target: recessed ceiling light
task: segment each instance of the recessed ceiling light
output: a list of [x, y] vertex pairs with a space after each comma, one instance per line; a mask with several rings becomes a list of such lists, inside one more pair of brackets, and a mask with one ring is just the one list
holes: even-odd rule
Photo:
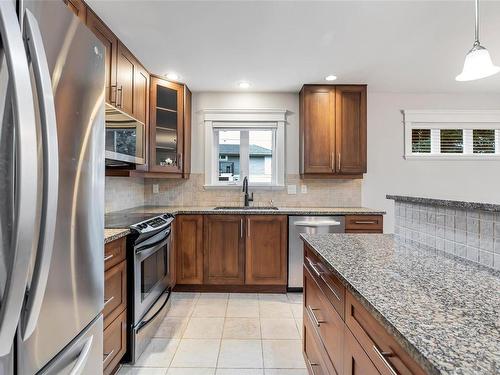
[[250, 87], [250, 83], [246, 81], [242, 81], [238, 83], [239, 88], [244, 89], [248, 89]]
[[178, 74], [172, 72], [167, 74], [166, 73], [166, 77], [168, 80], [175, 81], [179, 80], [179, 78]]
[[328, 81], [333, 81], [337, 79], [338, 78], [334, 75], [329, 75], [325, 77], [325, 80]]

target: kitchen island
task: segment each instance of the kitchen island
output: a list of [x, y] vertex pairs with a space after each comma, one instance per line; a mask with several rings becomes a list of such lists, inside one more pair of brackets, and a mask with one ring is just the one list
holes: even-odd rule
[[[305, 269], [309, 268], [319, 275], [330, 272], [332, 278], [340, 282], [337, 293], [344, 304], [344, 299], [339, 291], [344, 290], [345, 310], [336, 308], [342, 318], [345, 312], [346, 331], [351, 331], [379, 372], [399, 373], [401, 368], [397, 362], [404, 362], [404, 355], [408, 355], [408, 362], [417, 364], [416, 371], [406, 366], [410, 373], [449, 374], [492, 374], [500, 372], [500, 329], [498, 323], [500, 308], [500, 272], [432, 249], [416, 248], [401, 244], [392, 235], [374, 234], [327, 234], [323, 235], [302, 235], [306, 245]], [[385, 334], [406, 352], [399, 357], [394, 353], [380, 351], [376, 336]], [[369, 328], [375, 326], [353, 315], [353, 310], [358, 304], [385, 333]], [[357, 329], [366, 323], [368, 335], [359, 336]], [[368, 336], [371, 346], [367, 349], [363, 344]], [[339, 361], [343, 370], [337, 371], [345, 374], [345, 362]], [[307, 308], [308, 289], [306, 284], [305, 312]], [[353, 330], [350, 321], [356, 326]]]

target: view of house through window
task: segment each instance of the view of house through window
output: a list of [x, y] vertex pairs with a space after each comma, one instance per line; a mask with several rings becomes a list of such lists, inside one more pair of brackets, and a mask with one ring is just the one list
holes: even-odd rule
[[218, 130], [216, 133], [216, 139], [218, 146], [218, 182], [235, 182], [240, 181], [247, 175], [251, 183], [272, 183], [273, 179], [273, 170], [272, 166], [273, 154], [274, 130]]

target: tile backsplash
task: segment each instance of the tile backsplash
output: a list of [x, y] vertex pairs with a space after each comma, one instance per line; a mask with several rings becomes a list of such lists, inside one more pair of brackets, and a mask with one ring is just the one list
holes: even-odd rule
[[[288, 194], [286, 189], [266, 190], [248, 189], [254, 192], [254, 206], [266, 206], [271, 204], [282, 207], [361, 207], [361, 180], [301, 180], [299, 175], [288, 174], [286, 185], [296, 185], [296, 194]], [[191, 174], [188, 180], [151, 180], [145, 180], [145, 204], [154, 205], [181, 206], [234, 206], [243, 204], [243, 194], [240, 189], [204, 189], [204, 174]], [[153, 193], [153, 184], [159, 184], [159, 193]], [[307, 193], [301, 193], [301, 185], [307, 185]]]
[[399, 239], [417, 246], [434, 248], [481, 264], [491, 268], [500, 269], [500, 213], [476, 210], [455, 209], [426, 204], [419, 204], [395, 201], [395, 234]]
[[105, 177], [105, 211], [106, 213], [125, 209], [140, 206], [144, 204], [144, 180], [140, 178], [112, 177]]

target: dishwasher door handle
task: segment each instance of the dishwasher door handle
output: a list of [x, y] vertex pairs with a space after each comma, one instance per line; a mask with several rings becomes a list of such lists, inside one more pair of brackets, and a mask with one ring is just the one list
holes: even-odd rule
[[321, 221], [298, 221], [294, 222], [295, 227], [296, 226], [311, 227], [319, 227], [338, 226], [342, 224], [338, 221], [330, 220], [325, 220]]

